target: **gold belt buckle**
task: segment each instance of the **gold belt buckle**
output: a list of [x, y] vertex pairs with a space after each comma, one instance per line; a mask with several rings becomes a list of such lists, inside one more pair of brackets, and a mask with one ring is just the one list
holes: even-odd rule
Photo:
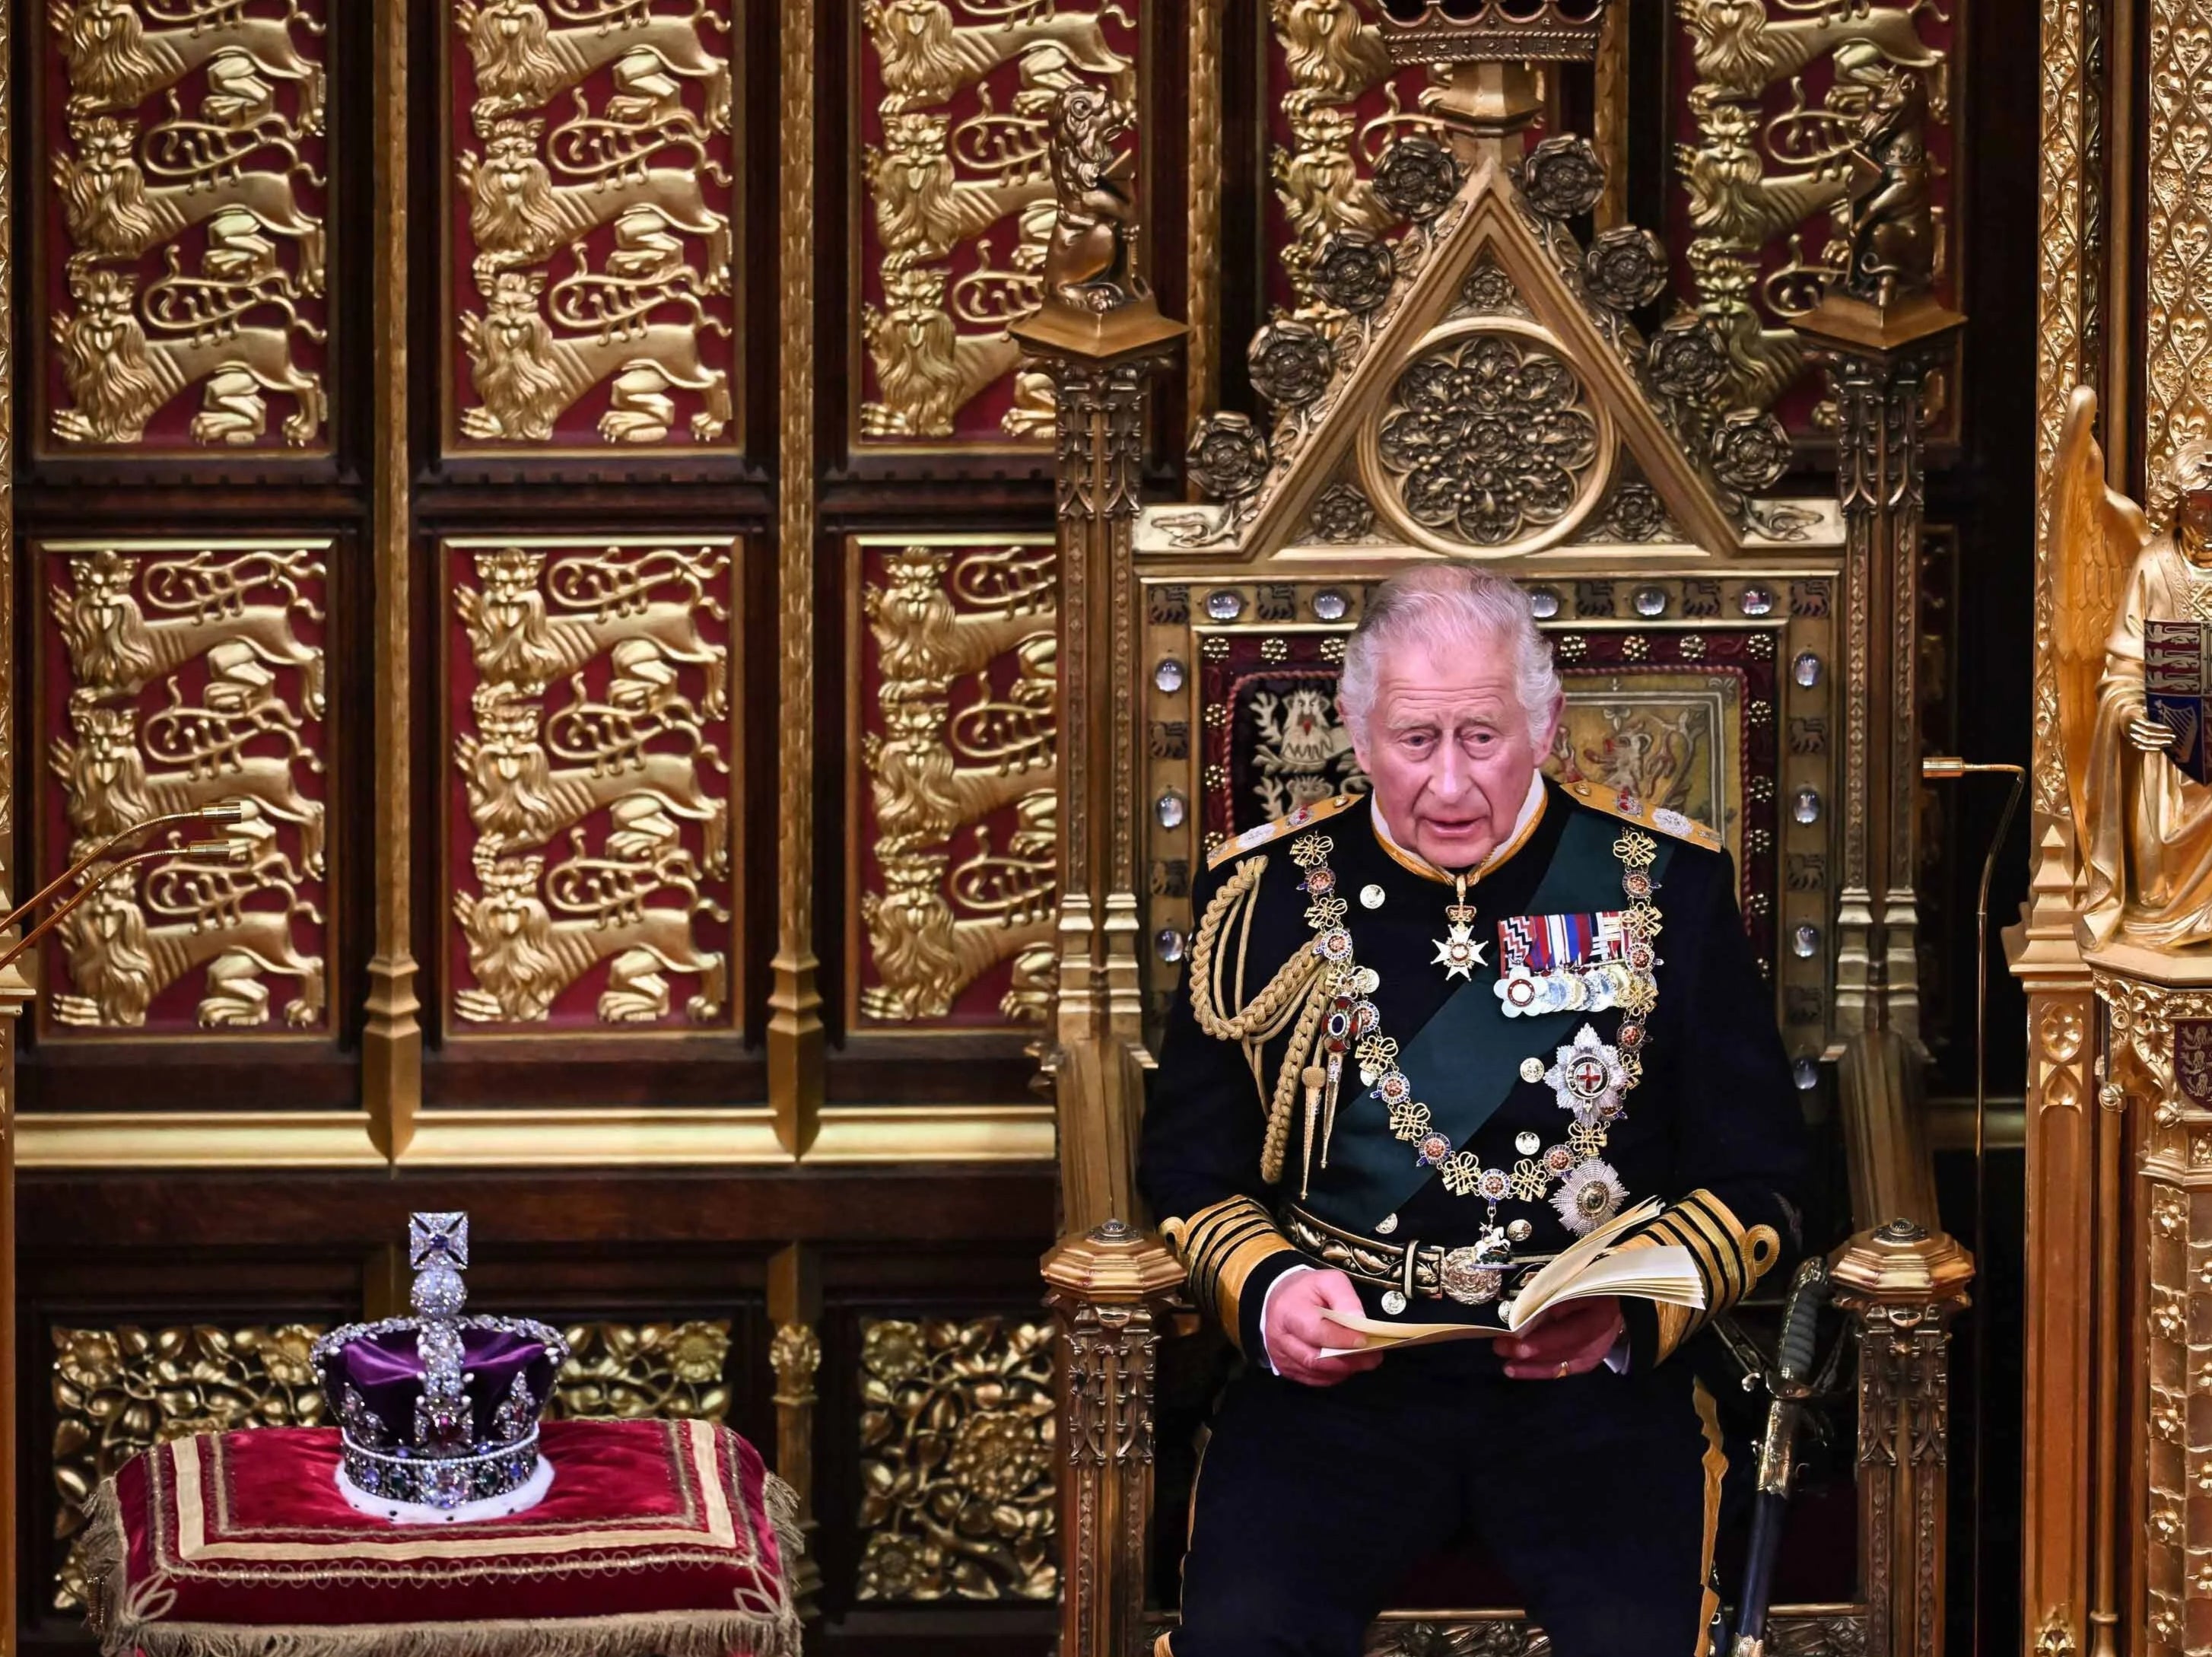
[[1444, 1294], [1457, 1302], [1471, 1306], [1483, 1305], [1497, 1298], [1503, 1284], [1504, 1272], [1498, 1265], [1485, 1264], [1480, 1248], [1471, 1246], [1452, 1249], [1443, 1256], [1439, 1270], [1439, 1284]]

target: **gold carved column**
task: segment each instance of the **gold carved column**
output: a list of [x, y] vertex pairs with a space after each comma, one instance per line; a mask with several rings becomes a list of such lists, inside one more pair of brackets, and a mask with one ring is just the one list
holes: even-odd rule
[[1073, 1230], [1137, 1217], [1133, 1174], [1143, 1072], [1152, 1062], [1143, 1045], [1136, 740], [1137, 620], [1132, 549], [1146, 442], [1146, 386], [1150, 374], [1167, 362], [1186, 330], [1163, 318], [1133, 267], [1134, 205], [1124, 185], [1129, 156], [1115, 149], [1133, 113], [1090, 91], [1061, 94], [1055, 114], [1054, 149], [1068, 158], [1066, 177], [1090, 168], [1099, 181], [1080, 204], [1063, 201], [1046, 263], [1044, 303], [1011, 332], [1024, 349], [1050, 366], [1057, 388], [1057, 509], [1060, 529], [1058, 729], [1061, 748], [1057, 988], [1047, 1048], [1057, 1100], [1063, 1224]]
[[781, 308], [778, 574], [778, 759], [777, 946], [772, 959], [768, 1036], [770, 1095], [781, 1148], [803, 1156], [817, 1135], [824, 1084], [825, 1045], [813, 940], [816, 460], [814, 271], [816, 192], [815, 0], [783, 0], [781, 16], [781, 168], [779, 203]]
[[[2098, 1262], [2100, 1231], [2119, 1224], [2109, 1209], [2100, 1221], [2100, 1193], [2116, 1191], [2119, 1123], [2099, 1106], [2091, 1033], [2098, 1022], [2091, 979], [2074, 935], [2080, 867], [2059, 727], [2053, 535], [2054, 466], [2069, 397], [2077, 384], [2101, 385], [2119, 363], [2105, 344], [2124, 309], [2126, 281], [2104, 282], [2111, 240], [2126, 208], [2111, 183], [2129, 174], [2106, 154], [2113, 53], [2106, 41], [2107, 9], [2093, 0], [2041, 0], [2037, 440], [2038, 478], [2029, 892], [2018, 923], [2005, 932], [2008, 961], [2027, 994], [2023, 1349], [2022, 1649], [2048, 1657], [2113, 1652], [2118, 1516], [2085, 1446], [2103, 1453], [2112, 1433], [2098, 1431], [2096, 1353], [2118, 1349], [2122, 1311]], [[2116, 465], [2126, 445], [2111, 443]]]

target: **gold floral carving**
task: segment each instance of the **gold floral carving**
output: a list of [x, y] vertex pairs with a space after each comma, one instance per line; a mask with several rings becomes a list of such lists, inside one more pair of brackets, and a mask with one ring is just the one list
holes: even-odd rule
[[988, 1318], [968, 1322], [872, 1320], [863, 1322], [860, 1432], [862, 1495], [858, 1523], [867, 1536], [859, 1572], [858, 1598], [865, 1601], [1053, 1599], [1058, 1589], [1054, 1464], [1054, 1405], [1052, 1325]]
[[65, 971], [48, 991], [47, 1011], [61, 1025], [143, 1028], [162, 992], [197, 973], [202, 977], [194, 1018], [200, 1026], [245, 1029], [270, 1021], [270, 975], [295, 981], [281, 1019], [293, 1029], [321, 1025], [327, 1000], [324, 956], [308, 947], [325, 935], [325, 850], [324, 783], [325, 658], [319, 639], [326, 586], [327, 545], [144, 543], [50, 544], [48, 610], [69, 669], [67, 705], [48, 712], [47, 770], [62, 791], [69, 840], [44, 850], [42, 862], [58, 870], [95, 842], [154, 816], [232, 801], [246, 810], [234, 832], [252, 847], [245, 864], [186, 856], [102, 884], [58, 931]]
[[[1011, 958], [1015, 978], [999, 1010], [1009, 1020], [1042, 1021], [1051, 973], [1051, 921], [1057, 889], [1054, 548], [1018, 544], [960, 552], [932, 544], [893, 550], [877, 566], [884, 581], [862, 589], [876, 679], [877, 718], [861, 740], [881, 886], [859, 900], [872, 978], [859, 996], [864, 1018], [902, 1024], [946, 1017], [969, 984]], [[992, 823], [1011, 811], [1012, 825], [994, 837]]]
[[2100, 186], [2087, 176], [2087, 155], [2095, 120], [2086, 70], [2086, 0], [2045, 0], [2042, 8], [2042, 107], [2037, 384], [2039, 478], [2034, 621], [2033, 722], [2035, 742], [2033, 808], [2045, 816], [2070, 817], [2059, 727], [2051, 533], [2056, 454], [2075, 386], [2100, 379], [2100, 368], [2086, 360], [2084, 241]]
[[465, 941], [469, 978], [453, 990], [454, 1014], [471, 1024], [545, 1022], [569, 992], [596, 980], [595, 1019], [606, 1025], [658, 1024], [670, 1020], [679, 979], [685, 983], [682, 1016], [695, 1026], [726, 1023], [731, 1014], [730, 958], [698, 938], [702, 923], [726, 935], [734, 899], [729, 774], [731, 547], [639, 543], [590, 545], [490, 545], [469, 547], [474, 584], [454, 576], [453, 605], [476, 671], [467, 725], [453, 736], [453, 761], [462, 779], [468, 832], [453, 836], [475, 871], [477, 890], [454, 892], [452, 910]]
[[[1917, 20], [1932, 10], [1924, 0], [1897, 4], [1866, 3], [1810, 11], [1765, 0], [1677, 0], [1690, 37], [1697, 81], [1689, 100], [1699, 137], [1677, 148], [1694, 237], [1686, 252], [1703, 313], [1726, 339], [1737, 393], [1759, 408], [1770, 407], [1799, 372], [1804, 349], [1790, 327], [1768, 326], [1769, 314], [1784, 324], [1810, 311], [1850, 260], [1851, 198], [1870, 164], [1862, 149], [1886, 108], [1909, 94], [1905, 76], [1923, 77], [1935, 119], [1948, 119], [1947, 54], [1922, 42]], [[1807, 72], [1826, 64], [1826, 88], [1816, 99], [1807, 91]], [[1942, 269], [1944, 227], [1940, 214], [1934, 220], [1936, 269]], [[1778, 261], [1767, 256], [1778, 241], [1786, 244]], [[1778, 108], [1769, 94], [1788, 88]]]
[[50, 156], [48, 181], [68, 249], [64, 293], [52, 295], [51, 336], [69, 398], [50, 413], [51, 433], [69, 447], [175, 445], [176, 437], [148, 429], [170, 402], [197, 387], [201, 402], [182, 434], [192, 445], [250, 448], [269, 440], [269, 393], [289, 399], [280, 440], [289, 448], [315, 447], [324, 439], [328, 401], [319, 364], [330, 328], [324, 216], [325, 26], [322, 0], [58, 0], [48, 9], [48, 46], [59, 59], [69, 89], [63, 137]]
[[322, 1424], [325, 1411], [309, 1353], [321, 1329], [301, 1325], [234, 1329], [194, 1325], [162, 1327], [53, 1328], [52, 1397], [58, 1417], [52, 1445], [52, 1471], [59, 1502], [55, 1537], [69, 1545], [54, 1584], [52, 1605], [64, 1611], [84, 1607], [88, 1585], [81, 1554], [91, 1502], [100, 1483], [145, 1447], [205, 1432]]
[[1055, 210], [1049, 158], [1051, 111], [1059, 94], [1079, 85], [1097, 85], [1134, 108], [1136, 78], [1133, 60], [1113, 43], [1133, 29], [1133, 18], [1115, 0], [1079, 13], [1051, 4], [1011, 7], [985, 0], [864, 0], [860, 14], [878, 97], [876, 126], [864, 143], [862, 170], [873, 234], [868, 253], [880, 282], [881, 304], [864, 303], [859, 325], [872, 372], [860, 416], [862, 436], [879, 439], [953, 438], [962, 410], [1012, 375], [1013, 394], [998, 424], [1006, 436], [1026, 441], [1048, 434], [1054, 417], [1049, 375], [1016, 369], [1022, 355], [1008, 328], [1036, 312]]
[[732, 1397], [725, 1376], [732, 1343], [728, 1320], [695, 1320], [675, 1324], [634, 1325], [611, 1322], [570, 1325], [564, 1331], [572, 1353], [556, 1375], [547, 1414], [565, 1418], [647, 1418], [727, 1420]]
[[[1363, 1657], [1551, 1657], [1552, 1643], [1542, 1630], [1516, 1617], [1470, 1619], [1426, 1618], [1380, 1621], [1369, 1630]], [[1763, 1649], [1772, 1657], [1863, 1657], [1867, 1648], [1866, 1622], [1862, 1613], [1802, 1616], [1778, 1614], [1770, 1622]]]
[[453, 179], [466, 207], [471, 277], [483, 308], [464, 308], [454, 324], [468, 362], [472, 395], [458, 417], [464, 438], [513, 447], [561, 441], [568, 413], [605, 385], [605, 408], [592, 428], [603, 442], [644, 445], [723, 442], [733, 422], [735, 108], [731, 50], [737, 24], [735, 0], [455, 0], [450, 11], [473, 95], [465, 120], [456, 110]]

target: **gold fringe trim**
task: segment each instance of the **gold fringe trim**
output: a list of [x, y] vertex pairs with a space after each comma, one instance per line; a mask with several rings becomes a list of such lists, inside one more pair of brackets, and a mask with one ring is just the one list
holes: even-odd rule
[[793, 1587], [805, 1549], [798, 1493], [773, 1472], [764, 1472], [761, 1499], [777, 1544], [781, 1605], [775, 1613], [740, 1611], [653, 1612], [598, 1617], [383, 1625], [258, 1626], [172, 1623], [127, 1614], [128, 1542], [114, 1477], [104, 1479], [95, 1494], [78, 1550], [91, 1589], [88, 1621], [108, 1657], [493, 1657], [522, 1649], [533, 1657], [799, 1657], [804, 1629]]
[[568, 1619], [518, 1619], [437, 1624], [259, 1627], [150, 1622], [125, 1635], [120, 1629], [102, 1648], [105, 1657], [121, 1657], [134, 1644], [147, 1657], [507, 1657], [522, 1651], [532, 1657], [798, 1657], [800, 1638], [798, 1620], [730, 1611], [647, 1613]]

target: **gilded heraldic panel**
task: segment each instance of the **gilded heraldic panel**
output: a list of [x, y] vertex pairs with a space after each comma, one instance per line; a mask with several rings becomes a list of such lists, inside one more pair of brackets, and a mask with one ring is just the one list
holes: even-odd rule
[[735, 111], [742, 20], [737, 0], [452, 0], [447, 10], [447, 110], [448, 444], [458, 450], [595, 449], [608, 444], [732, 448], [739, 443], [739, 273], [734, 239], [742, 218]]
[[730, 646], [736, 631], [736, 542], [469, 539], [447, 541], [442, 552], [448, 618], [443, 687], [449, 757], [444, 812], [451, 1034], [541, 1027], [728, 1027], [739, 1013], [732, 966], [737, 895]]
[[864, 1601], [1052, 1600], [1059, 1587], [1053, 1446], [1055, 1410], [1052, 1325], [985, 1318], [970, 1321], [867, 1319], [861, 1324], [860, 1528], [866, 1538], [859, 1569], [858, 1598]]
[[40, 280], [46, 332], [39, 430], [57, 452], [327, 451], [330, 350], [327, 0], [47, 0], [40, 47]]
[[331, 863], [325, 816], [333, 795], [326, 698], [329, 541], [46, 542], [38, 555], [46, 598], [40, 628], [39, 693], [45, 752], [37, 781], [40, 881], [55, 878], [99, 841], [151, 818], [237, 801], [246, 817], [227, 832], [251, 845], [248, 860], [235, 863], [181, 856], [114, 875], [51, 935], [40, 1008], [42, 1033], [190, 1034], [200, 1030], [320, 1032], [328, 1028]]
[[[853, 185], [861, 279], [856, 327], [864, 381], [856, 433], [860, 439], [995, 445], [1048, 439], [1054, 424], [1053, 386], [1042, 369], [1019, 367], [1021, 350], [1007, 330], [1041, 303], [1046, 248], [1057, 210], [1049, 124], [1054, 98], [1077, 85], [1098, 88], [1134, 118], [1138, 107], [1137, 0], [1102, 0], [1073, 8], [1057, 0], [861, 0], [856, 114], [861, 164]], [[1077, 200], [1091, 185], [1070, 176], [1062, 194]]]
[[857, 538], [860, 613], [854, 631], [854, 817], [866, 791], [866, 831], [855, 835], [851, 883], [860, 930], [852, 1008], [858, 1026], [973, 1026], [1042, 1022], [1054, 978], [1050, 936], [1057, 890], [1054, 543], [1034, 538], [984, 544], [973, 538]]
[[1697, 294], [1697, 308], [1728, 340], [1732, 396], [1762, 410], [1777, 405], [1805, 367], [1802, 343], [1788, 323], [1812, 310], [1829, 288], [1857, 270], [1860, 284], [1880, 290], [1885, 270], [1933, 269], [1938, 297], [1948, 294], [1952, 8], [1933, 0], [1808, 7], [1786, 0], [1674, 0], [1687, 51], [1677, 93], [1695, 125], [1695, 140], [1677, 145], [1679, 234]]

